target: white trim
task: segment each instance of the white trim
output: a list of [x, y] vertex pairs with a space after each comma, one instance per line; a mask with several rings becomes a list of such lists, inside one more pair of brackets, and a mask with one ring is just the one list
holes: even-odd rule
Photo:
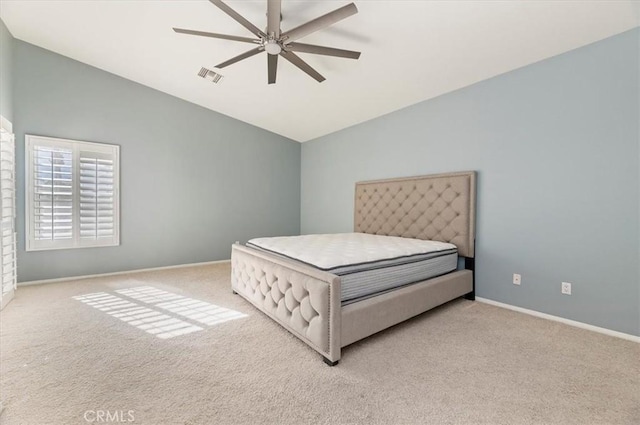
[[229, 259], [225, 260], [221, 260], [205, 262], [156, 267], [150, 268], [113, 272], [98, 274], [68, 277], [21, 282], [18, 282], [17, 286], [25, 286], [45, 284], [79, 280], [92, 278], [112, 276], [127, 274], [146, 272], [181, 268], [216, 264], [229, 262], [232, 260]]
[[4, 309], [7, 304], [14, 298], [15, 294], [15, 289], [12, 288], [11, 291], [5, 293], [0, 296], [0, 311]]
[[12, 127], [12, 123], [7, 119], [3, 116], [0, 115], [0, 127], [10, 133], [13, 133]]
[[541, 318], [562, 323], [571, 326], [599, 333], [627, 340], [638, 343], [640, 343], [640, 336], [633, 335], [604, 328], [552, 315], [507, 304], [479, 297], [475, 297], [476, 301], [522, 313]]

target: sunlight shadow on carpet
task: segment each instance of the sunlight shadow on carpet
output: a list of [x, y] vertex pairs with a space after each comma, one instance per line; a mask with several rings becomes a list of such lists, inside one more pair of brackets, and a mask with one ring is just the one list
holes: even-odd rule
[[[105, 292], [92, 293], [73, 297], [73, 298], [123, 321], [160, 338], [165, 339], [204, 330], [204, 328], [192, 322], [212, 326], [232, 320], [243, 318], [248, 316], [236, 311], [194, 299], [185, 297], [148, 286], [117, 290], [118, 296]], [[139, 302], [151, 305], [141, 305]]]

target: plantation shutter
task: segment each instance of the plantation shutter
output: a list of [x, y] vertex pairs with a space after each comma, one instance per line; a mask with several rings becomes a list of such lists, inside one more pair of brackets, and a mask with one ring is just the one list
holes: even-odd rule
[[27, 198], [27, 251], [33, 250], [109, 246], [119, 245], [119, 147], [113, 145], [74, 141], [27, 135], [26, 139], [27, 155], [27, 187], [29, 191]]
[[80, 238], [96, 240], [106, 238], [113, 238], [115, 233], [114, 224], [115, 209], [114, 198], [114, 160], [113, 155], [104, 153], [80, 151]]
[[15, 153], [14, 136], [3, 128], [0, 132], [0, 219], [1, 226], [0, 235], [0, 262], [1, 270], [0, 283], [2, 294], [0, 298], [2, 307], [10, 300], [16, 287], [17, 278], [16, 263], [15, 201]]
[[73, 236], [73, 155], [72, 149], [44, 146], [35, 146], [33, 154], [33, 216], [34, 223], [33, 232], [36, 241], [53, 240], [71, 240]]

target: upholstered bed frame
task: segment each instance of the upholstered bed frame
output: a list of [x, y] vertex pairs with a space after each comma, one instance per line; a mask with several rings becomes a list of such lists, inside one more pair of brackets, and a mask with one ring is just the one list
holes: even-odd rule
[[416, 177], [360, 182], [355, 185], [355, 232], [451, 242], [457, 246], [459, 256], [465, 259], [465, 268], [434, 278], [402, 287], [368, 299], [341, 306], [341, 281], [339, 276], [293, 261], [237, 244], [232, 246], [232, 289], [322, 355], [327, 364], [336, 365], [341, 357], [341, 348], [461, 296], [474, 300], [474, 265], [476, 172], [460, 172]]

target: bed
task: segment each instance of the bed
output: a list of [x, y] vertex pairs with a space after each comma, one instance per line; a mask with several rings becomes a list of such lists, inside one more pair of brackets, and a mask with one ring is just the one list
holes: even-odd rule
[[[354, 239], [370, 239], [374, 236], [386, 236], [408, 239], [409, 245], [422, 241], [435, 241], [442, 253], [450, 253], [450, 247], [454, 245], [463, 265], [443, 274], [436, 271], [434, 277], [385, 287], [377, 292], [363, 295], [352, 291], [353, 284], [347, 281], [344, 272], [351, 265], [334, 263], [332, 267], [323, 267], [308, 261], [291, 258], [283, 248], [278, 238], [252, 240], [249, 245], [233, 244], [231, 259], [231, 286], [234, 291], [319, 353], [327, 364], [332, 366], [340, 362], [341, 348], [459, 297], [475, 300], [475, 228], [476, 172], [470, 171], [404, 178], [359, 182], [355, 186], [354, 224]], [[382, 275], [387, 267], [381, 267], [379, 271], [363, 270], [370, 275]], [[346, 244], [343, 239], [331, 239], [334, 245]], [[349, 291], [343, 291], [342, 280], [351, 285]], [[295, 249], [306, 246], [302, 238]], [[416, 276], [413, 271], [401, 273]]]

